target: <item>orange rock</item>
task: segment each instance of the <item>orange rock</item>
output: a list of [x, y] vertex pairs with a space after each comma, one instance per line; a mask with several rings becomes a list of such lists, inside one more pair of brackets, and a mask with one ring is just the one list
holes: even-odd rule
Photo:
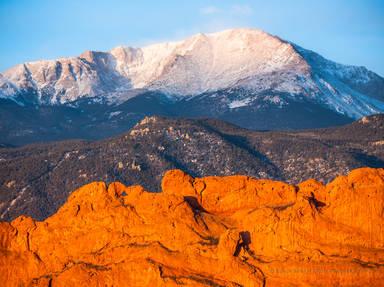
[[41, 222], [22, 216], [9, 223], [0, 223], [0, 281], [3, 286], [243, 286], [380, 286], [384, 279], [384, 169], [361, 168], [353, 171], [347, 176], [340, 176], [326, 186], [311, 179], [296, 186], [269, 180], [258, 180], [243, 176], [194, 178], [177, 169], [166, 173], [163, 179], [161, 193], [149, 193], [139, 186], [127, 187], [120, 183], [112, 183], [108, 187], [100, 181], [86, 185], [71, 194], [66, 204], [62, 206], [56, 214]]

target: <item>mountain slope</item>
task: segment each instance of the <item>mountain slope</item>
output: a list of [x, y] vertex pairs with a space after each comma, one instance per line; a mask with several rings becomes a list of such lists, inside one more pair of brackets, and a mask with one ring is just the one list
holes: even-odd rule
[[[248, 84], [256, 82], [249, 79], [256, 75], [267, 76], [274, 71], [286, 72], [290, 78], [285, 84], [294, 87], [294, 76], [299, 74], [308, 75], [310, 68], [300, 55], [296, 53], [292, 45], [266, 33], [258, 30], [242, 29], [235, 29], [213, 34], [198, 34], [183, 41], [157, 44], [142, 48], [118, 47], [108, 52], [99, 52], [87, 51], [78, 57], [48, 61], [40, 61], [21, 64], [5, 72], [3, 76], [22, 90], [33, 90], [36, 94], [36, 102], [52, 104], [70, 102], [82, 97], [89, 97], [141, 88], [150, 89], [181, 96], [195, 95], [208, 91], [214, 91], [236, 86], [242, 81]], [[276, 82], [278, 86], [283, 85]]]
[[187, 120], [153, 117], [145, 119], [128, 132], [116, 137], [94, 142], [74, 141], [59, 142], [48, 144], [36, 144], [18, 148], [0, 148], [0, 218], [7, 221], [23, 214], [42, 220], [55, 212], [66, 200], [69, 192], [88, 182], [101, 179], [107, 182], [120, 181], [126, 184], [140, 184], [149, 190], [158, 190], [162, 176], [167, 169], [179, 168], [194, 176], [243, 174], [260, 178], [270, 178], [296, 183], [311, 177], [326, 182], [338, 175], [347, 173], [351, 169], [365, 166], [374, 167], [384, 167], [384, 115], [367, 117], [350, 125], [337, 128], [288, 132], [258, 132], [246, 130], [217, 120]]
[[[253, 29], [233, 29], [211, 34], [199, 34], [181, 41], [156, 44], [141, 48], [118, 47], [108, 52], [100, 52], [88, 51], [77, 57], [20, 64], [4, 72], [0, 77], [0, 98], [12, 100], [20, 105], [57, 106], [62, 105], [82, 109], [86, 115], [88, 111], [82, 103], [96, 105], [104, 112], [114, 108], [126, 114], [124, 108], [120, 106], [134, 98], [141, 98], [148, 93], [157, 94], [147, 111], [145, 108], [140, 116], [151, 115], [151, 107], [156, 106], [160, 98], [168, 99], [169, 112], [164, 115], [184, 116], [188, 111], [184, 103], [189, 101], [196, 113], [188, 112], [191, 116], [195, 117], [200, 115], [230, 120], [238, 116], [247, 118], [249, 113], [256, 114], [255, 119], [249, 119], [247, 127], [255, 129], [265, 128], [270, 129], [291, 121], [287, 128], [302, 128], [301, 123], [311, 119], [317, 119], [310, 127], [319, 127], [342, 124], [364, 116], [384, 112], [384, 79], [363, 67], [342, 65], [328, 60], [313, 52], [259, 30]], [[266, 125], [259, 125], [258, 119], [268, 112], [276, 112], [284, 115]], [[297, 113], [297, 110], [303, 111], [303, 120], [299, 119], [290, 120], [290, 115]], [[71, 114], [65, 114], [61, 121], [67, 118], [76, 123], [76, 117], [71, 119]], [[328, 122], [321, 116], [325, 112], [333, 118]], [[62, 130], [62, 139], [70, 138], [69, 134]], [[138, 117], [134, 115], [126, 115], [132, 122]], [[32, 131], [39, 137], [38, 127]], [[246, 121], [235, 122], [243, 126]], [[104, 125], [106, 120], [99, 124]]]
[[120, 183], [112, 183], [108, 187], [102, 182], [95, 182], [82, 187], [71, 194], [67, 201], [54, 215], [42, 222], [22, 216], [9, 223], [0, 223], [0, 279], [4, 286], [114, 286], [192, 286], [197, 287], [250, 286], [380, 286], [384, 278], [383, 222], [384, 196], [384, 169], [362, 168], [336, 178], [326, 186], [314, 180], [308, 180], [296, 186], [269, 180], [257, 180], [242, 176], [194, 178], [179, 170], [171, 170], [162, 179], [162, 193], [149, 193], [139, 186], [126, 187]]

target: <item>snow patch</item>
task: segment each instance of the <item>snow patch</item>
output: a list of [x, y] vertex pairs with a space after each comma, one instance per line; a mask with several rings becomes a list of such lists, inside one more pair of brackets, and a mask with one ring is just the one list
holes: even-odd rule
[[246, 99], [231, 101], [233, 102], [229, 103], [228, 107], [231, 109], [239, 108], [242, 107], [247, 106], [251, 103], [252, 99], [253, 98], [244, 98]]
[[114, 111], [116, 112], [111, 112], [108, 117], [110, 119], [116, 116], [117, 116], [123, 112], [121, 111]]

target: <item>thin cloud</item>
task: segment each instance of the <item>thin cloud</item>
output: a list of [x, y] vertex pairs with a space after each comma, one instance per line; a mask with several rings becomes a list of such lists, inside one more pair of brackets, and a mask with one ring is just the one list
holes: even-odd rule
[[231, 8], [231, 12], [234, 14], [240, 15], [244, 15], [248, 16], [253, 14], [253, 10], [251, 6], [247, 5], [233, 5]]
[[200, 9], [200, 13], [204, 15], [209, 15], [216, 14], [221, 12], [221, 9], [217, 8], [219, 7], [214, 6], [208, 6], [204, 7]]

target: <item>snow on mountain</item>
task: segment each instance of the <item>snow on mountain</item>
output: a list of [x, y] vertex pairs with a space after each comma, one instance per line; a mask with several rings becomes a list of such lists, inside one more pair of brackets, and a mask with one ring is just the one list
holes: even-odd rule
[[251, 92], [252, 97], [244, 93], [227, 105], [229, 109], [240, 108], [252, 104], [252, 99], [267, 95], [277, 104], [282, 103], [281, 94], [293, 98], [305, 97], [327, 106], [331, 109], [354, 118], [374, 113], [384, 112], [384, 79], [362, 67], [346, 66], [327, 60], [315, 53], [257, 29], [232, 29], [210, 34], [198, 34], [182, 41], [156, 44], [141, 48], [117, 47], [108, 52], [98, 52], [88, 51], [77, 57], [46, 61], [30, 62], [16, 66], [4, 72], [0, 79], [0, 97], [9, 97], [20, 101], [20, 96], [24, 101], [42, 104], [59, 104], [68, 103], [86, 97], [101, 97], [112, 103], [121, 102], [146, 90], [160, 91], [176, 99], [199, 95], [204, 93], [240, 87]]
[[0, 73], [0, 98], [7, 98], [11, 97], [12, 98], [18, 91], [17, 87], [9, 80]]

